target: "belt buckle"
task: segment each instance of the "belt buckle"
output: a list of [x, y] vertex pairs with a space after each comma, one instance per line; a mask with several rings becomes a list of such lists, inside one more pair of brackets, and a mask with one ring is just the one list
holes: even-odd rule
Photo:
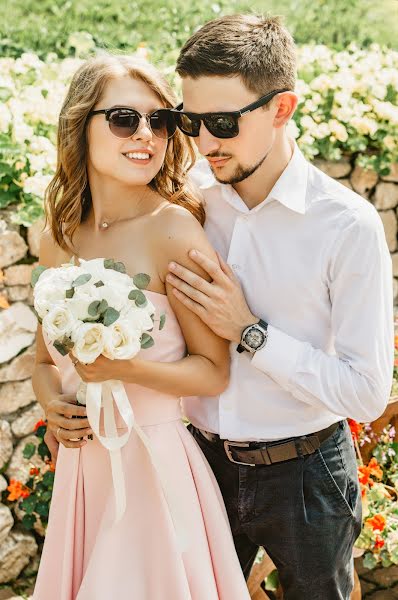
[[246, 442], [231, 442], [228, 440], [224, 440], [224, 449], [226, 454], [231, 463], [242, 465], [245, 466], [256, 466], [255, 464], [247, 463], [236, 461], [233, 458], [231, 453], [230, 446], [237, 447], [250, 447], [250, 444]]

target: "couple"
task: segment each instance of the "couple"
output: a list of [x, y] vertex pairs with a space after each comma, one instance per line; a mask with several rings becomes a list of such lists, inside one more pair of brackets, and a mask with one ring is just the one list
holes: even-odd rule
[[[178, 57], [177, 70], [182, 79], [183, 105], [173, 112], [176, 100], [162, 76], [150, 66], [124, 56], [102, 56], [84, 64], [74, 77], [60, 115], [58, 141], [58, 168], [47, 194], [48, 231], [42, 237], [40, 263], [56, 267], [73, 257], [110, 257], [124, 262], [130, 275], [143, 271], [151, 276], [149, 299], [167, 314], [166, 327], [155, 335], [155, 345], [129, 361], [111, 361], [102, 356], [91, 366], [61, 356], [44, 339], [39, 327], [34, 389], [48, 419], [46, 441], [58, 465], [48, 527], [34, 595], [34, 600], [249, 600], [246, 581], [259, 546], [264, 547], [279, 570], [285, 600], [348, 600], [353, 584], [352, 547], [361, 527], [361, 501], [354, 453], [346, 418], [369, 422], [382, 413], [389, 397], [393, 357], [391, 263], [380, 219], [372, 205], [308, 164], [285, 130], [298, 102], [295, 89], [296, 54], [292, 38], [276, 18], [234, 15], [207, 23], [188, 40]], [[109, 455], [96, 438], [86, 440], [91, 431], [84, 408], [75, 404], [79, 377], [85, 381], [122, 380], [136, 416], [161, 461], [161, 479], [144, 446], [133, 432], [122, 451], [128, 505], [121, 521], [114, 523], [114, 499]], [[160, 481], [166, 479], [175, 497], [170, 504]], [[187, 174], [196, 157], [191, 138], [204, 158]], [[181, 421], [180, 398], [190, 423], [189, 432]], [[124, 420], [117, 414], [120, 435]]]

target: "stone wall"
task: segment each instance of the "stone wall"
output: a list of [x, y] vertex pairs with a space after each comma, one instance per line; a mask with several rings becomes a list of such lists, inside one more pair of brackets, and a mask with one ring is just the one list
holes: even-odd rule
[[[30, 308], [32, 304], [32, 292], [30, 286], [30, 274], [37, 262], [41, 224], [37, 223], [28, 230], [11, 224], [10, 211], [0, 211], [0, 493], [5, 490], [11, 477], [26, 483], [31, 466], [45, 466], [36, 454], [30, 461], [23, 458], [22, 451], [28, 441], [37, 444], [37, 438], [33, 435], [35, 423], [45, 416], [34, 397], [31, 382], [31, 377], [34, 365], [36, 320]], [[317, 166], [373, 203], [379, 212], [384, 225], [388, 244], [393, 259], [394, 271], [394, 290], [395, 302], [398, 297], [398, 256], [397, 233], [398, 179], [398, 164], [389, 176], [381, 178], [375, 173], [352, 167], [347, 160], [336, 162], [317, 161]], [[18, 518], [18, 511], [12, 510], [5, 504], [0, 502], [0, 586], [27, 574], [33, 575], [38, 565], [41, 538], [37, 529], [34, 533], [23, 531]]]

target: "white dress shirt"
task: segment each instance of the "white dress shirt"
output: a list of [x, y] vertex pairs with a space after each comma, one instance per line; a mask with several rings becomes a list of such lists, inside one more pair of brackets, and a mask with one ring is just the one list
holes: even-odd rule
[[233, 187], [216, 181], [206, 161], [200, 161], [192, 170], [192, 178], [205, 196], [207, 219], [205, 229], [213, 246], [227, 261], [240, 280], [251, 312], [269, 323], [267, 345], [252, 357], [248, 352], [236, 353], [236, 344], [231, 343], [231, 378], [229, 386], [219, 397], [184, 398], [184, 413], [195, 426], [220, 434], [221, 438], [233, 440], [273, 440], [313, 433], [347, 417], [363, 422], [372, 421], [382, 413], [388, 401], [391, 386], [393, 363], [393, 306], [391, 261], [381, 220], [372, 204], [325, 174], [306, 161], [296, 145], [290, 162], [265, 200], [250, 211]]

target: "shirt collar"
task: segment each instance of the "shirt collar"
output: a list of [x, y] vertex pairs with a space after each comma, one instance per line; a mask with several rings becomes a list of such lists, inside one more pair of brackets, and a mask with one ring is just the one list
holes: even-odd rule
[[[251, 211], [256, 212], [271, 200], [276, 200], [289, 209], [301, 214], [305, 214], [306, 210], [306, 201], [308, 174], [309, 165], [295, 142], [292, 157], [285, 169], [266, 198]], [[196, 182], [200, 189], [204, 190], [219, 187], [225, 193], [224, 197], [230, 196], [231, 199], [238, 195], [232, 186], [218, 182], [215, 178], [206, 160], [200, 160], [195, 166], [195, 176]]]

